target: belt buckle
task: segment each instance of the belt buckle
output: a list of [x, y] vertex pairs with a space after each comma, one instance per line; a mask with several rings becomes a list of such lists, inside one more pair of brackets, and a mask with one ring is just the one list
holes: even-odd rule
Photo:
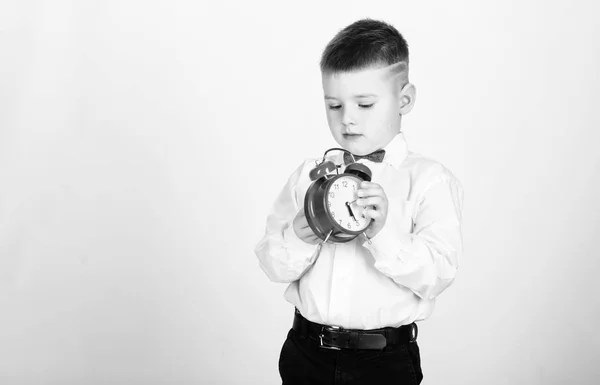
[[337, 331], [341, 330], [341, 327], [335, 326], [323, 326], [319, 335], [319, 347], [324, 349], [335, 350], [341, 350], [341, 348], [334, 346], [329, 346], [324, 344], [323, 339], [324, 335], [323, 332], [324, 330], [331, 331]]

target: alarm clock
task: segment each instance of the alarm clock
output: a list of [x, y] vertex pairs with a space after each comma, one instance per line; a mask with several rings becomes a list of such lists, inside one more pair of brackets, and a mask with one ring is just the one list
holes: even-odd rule
[[325, 159], [326, 154], [330, 151], [337, 150], [352, 154], [343, 149], [334, 148], [326, 151], [321, 162], [309, 173], [309, 177], [313, 182], [309, 187], [305, 196], [304, 205], [305, 216], [310, 227], [317, 236], [325, 242], [330, 241], [340, 243], [348, 242], [364, 232], [372, 224], [372, 219], [365, 215], [366, 206], [359, 206], [356, 202], [358, 198], [357, 193], [360, 187], [361, 182], [371, 180], [372, 172], [366, 165], [354, 162], [346, 166], [344, 173], [339, 173], [338, 167], [331, 161]]

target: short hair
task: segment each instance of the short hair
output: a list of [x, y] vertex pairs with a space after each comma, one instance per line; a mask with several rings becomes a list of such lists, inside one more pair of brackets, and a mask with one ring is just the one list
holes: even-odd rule
[[407, 42], [396, 28], [385, 22], [366, 18], [359, 20], [349, 25], [336, 34], [323, 51], [320, 63], [321, 72], [345, 72], [364, 69], [370, 67], [385, 67], [403, 61], [408, 68], [409, 54]]

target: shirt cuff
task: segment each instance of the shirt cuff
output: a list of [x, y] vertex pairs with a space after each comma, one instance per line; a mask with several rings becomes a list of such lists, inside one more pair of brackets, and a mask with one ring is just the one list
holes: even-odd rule
[[298, 237], [295, 232], [291, 224], [283, 231], [283, 237], [288, 247], [286, 248], [291, 249], [303, 254], [308, 254], [312, 255], [318, 245], [313, 245], [305, 242]]

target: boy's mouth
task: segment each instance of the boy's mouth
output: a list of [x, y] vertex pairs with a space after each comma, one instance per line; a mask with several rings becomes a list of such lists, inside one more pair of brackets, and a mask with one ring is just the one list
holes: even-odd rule
[[363, 135], [357, 134], [343, 134], [344, 141], [345, 140], [349, 142], [354, 142], [359, 140], [362, 136]]

